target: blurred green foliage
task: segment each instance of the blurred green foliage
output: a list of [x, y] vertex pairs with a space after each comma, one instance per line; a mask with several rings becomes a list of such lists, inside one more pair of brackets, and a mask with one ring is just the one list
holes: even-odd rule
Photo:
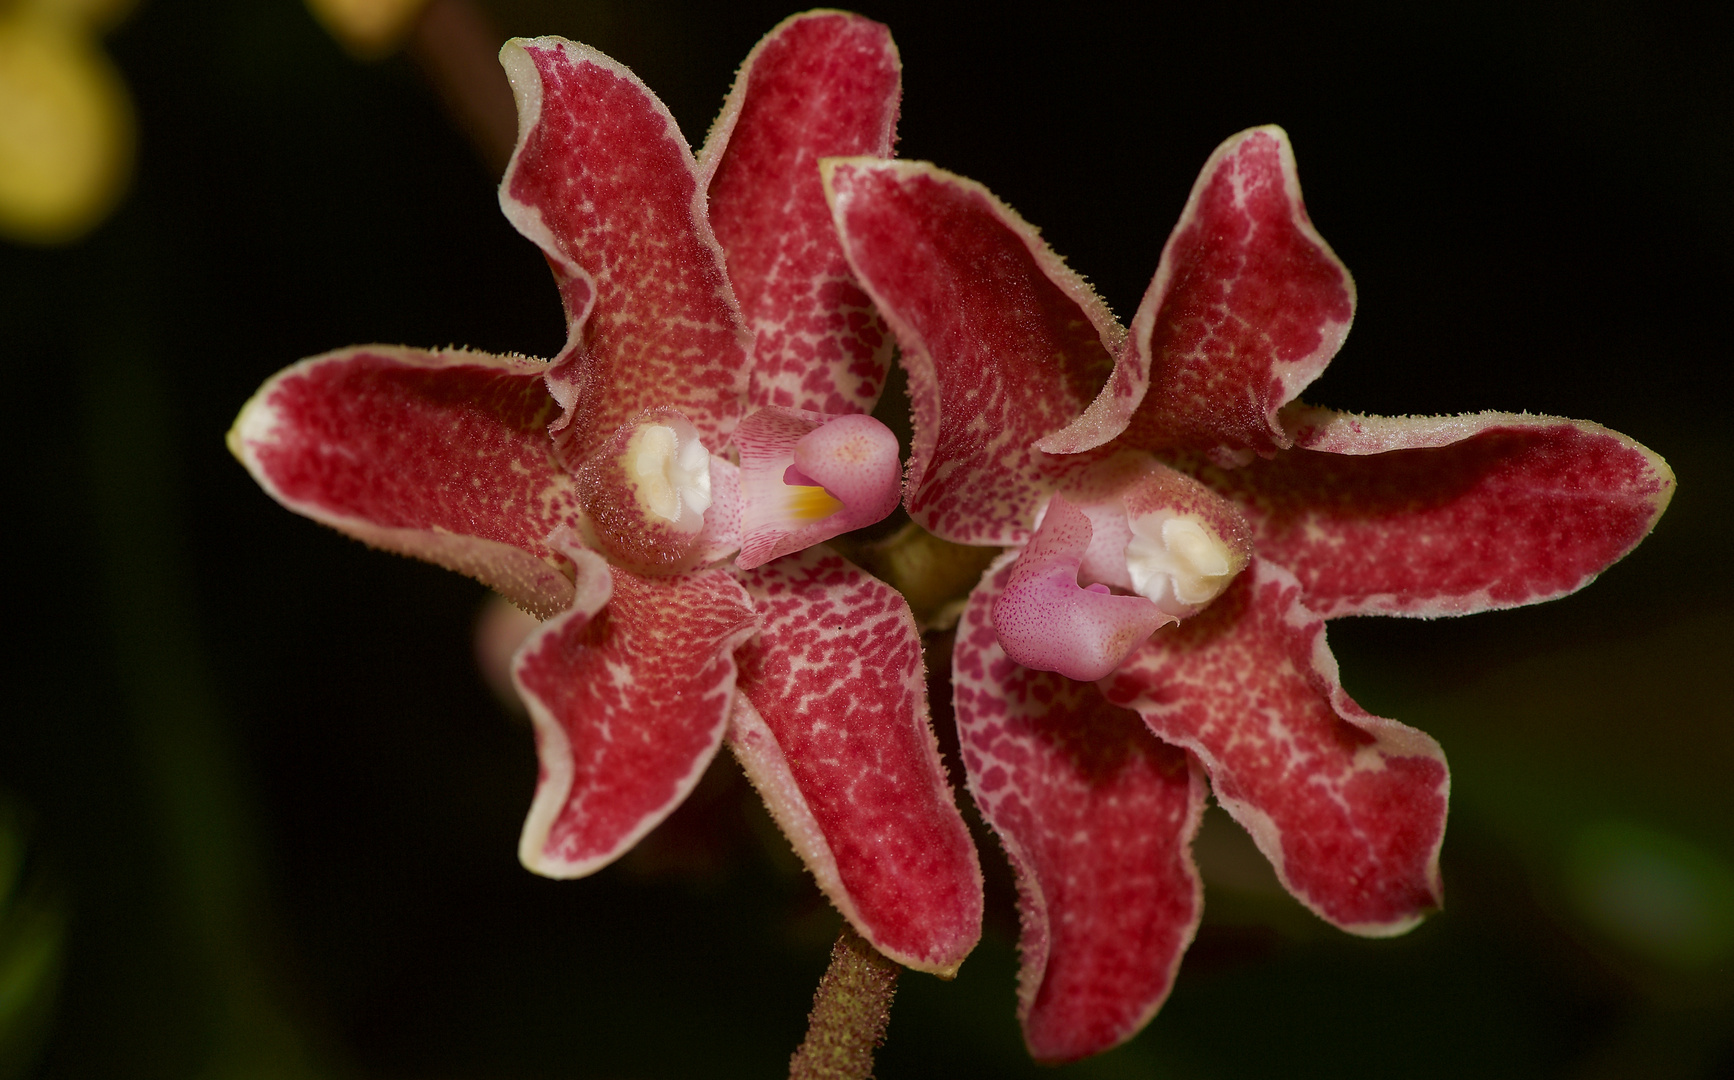
[[0, 1080], [25, 1076], [33, 1065], [52, 1019], [61, 976], [65, 922], [64, 901], [31, 854], [24, 815], [10, 799], [0, 792]]

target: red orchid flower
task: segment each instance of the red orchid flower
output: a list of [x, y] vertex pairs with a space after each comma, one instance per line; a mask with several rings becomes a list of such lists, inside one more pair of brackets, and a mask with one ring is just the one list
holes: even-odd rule
[[1426, 734], [1364, 712], [1342, 689], [1324, 620], [1359, 613], [1435, 617], [1529, 604], [1573, 592], [1638, 544], [1664, 509], [1675, 483], [1663, 460], [1626, 437], [1586, 422], [1503, 412], [1443, 418], [1368, 418], [1307, 407], [1295, 400], [1343, 343], [1355, 308], [1353, 280], [1308, 220], [1286, 134], [1271, 126], [1233, 136], [1206, 162], [1128, 332], [1020, 218], [979, 185], [923, 163], [856, 159], [824, 162], [826, 189], [850, 265], [900, 340], [917, 425], [905, 501], [917, 523], [954, 542], [1010, 546], [973, 593], [958, 630], [953, 669], [958, 723], [970, 790], [1009, 853], [1022, 894], [1021, 1018], [1030, 1052], [1048, 1061], [1086, 1057], [1132, 1037], [1160, 1007], [1201, 915], [1201, 886], [1189, 852], [1209, 787], [1269, 858], [1287, 889], [1323, 919], [1373, 937], [1405, 932], [1441, 901], [1438, 866], [1449, 784], [1443, 753]]
[[896, 438], [867, 416], [884, 384], [892, 342], [844, 263], [817, 177], [821, 155], [890, 153], [900, 87], [899, 60], [886, 28], [856, 16], [821, 11], [785, 20], [753, 50], [696, 160], [664, 105], [626, 68], [590, 48], [556, 38], [511, 41], [500, 53], [519, 105], [519, 140], [499, 189], [505, 215], [546, 254], [566, 306], [569, 342], [555, 360], [363, 345], [304, 360], [270, 379], [238, 417], [229, 445], [269, 494], [287, 507], [371, 544], [469, 573], [545, 620], [516, 655], [513, 679], [534, 720], [541, 774], [519, 847], [525, 865], [551, 877], [581, 877], [611, 862], [681, 802], [727, 737], [776, 819], [830, 898], [861, 934], [887, 955], [922, 971], [953, 972], [979, 936], [982, 885], [975, 852], [946, 782], [928, 717], [920, 637], [900, 595], [816, 543], [882, 517], [898, 503]]

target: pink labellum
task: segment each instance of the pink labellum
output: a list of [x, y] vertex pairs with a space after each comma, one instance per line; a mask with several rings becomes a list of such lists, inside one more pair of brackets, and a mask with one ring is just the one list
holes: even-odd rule
[[786, 19], [750, 52], [701, 156], [701, 168], [715, 171], [709, 185], [710, 215], [744, 314], [756, 337], [749, 400], [755, 406], [775, 405], [835, 414], [871, 411], [881, 392], [891, 358], [893, 338], [852, 276], [839, 245], [819, 180], [818, 161], [825, 156], [891, 156], [900, 92], [900, 62], [887, 27], [856, 15], [818, 10]]
[[800, 440], [794, 448], [794, 466], [802, 476], [817, 482], [848, 508], [849, 513], [864, 525], [881, 520], [895, 509], [899, 502], [901, 474], [896, 437], [884, 424], [869, 416], [854, 413], [830, 419]]
[[1493, 413], [1443, 418], [1379, 418], [1297, 409], [1291, 417], [1298, 447], [1272, 460], [1205, 475], [1209, 483], [1241, 503], [1256, 534], [1259, 553], [1291, 570], [1304, 585], [1307, 607], [1326, 617], [1359, 614], [1442, 616], [1535, 603], [1575, 591], [1636, 546], [1652, 528], [1674, 492], [1674, 476], [1659, 456], [1624, 436], [1591, 423], [1536, 416]]
[[1439, 746], [1422, 732], [1364, 712], [1342, 689], [1322, 620], [1304, 607], [1302, 585], [1287, 571], [1259, 558], [1204, 612], [1152, 637], [1101, 685], [1109, 701], [1138, 711], [1158, 737], [1195, 753], [1209, 773], [1217, 799], [1251, 834], [1291, 893], [1326, 920], [1353, 933], [1377, 937], [1403, 933], [1441, 903], [1438, 851], [1443, 838], [1449, 779]]
[[273, 376], [244, 407], [229, 434], [229, 446], [265, 490], [285, 506], [374, 546], [420, 558], [478, 578], [534, 614], [549, 616], [571, 604], [572, 587], [544, 539], [554, 528], [581, 520], [574, 482], [554, 458], [545, 428], [558, 409], [542, 384], [544, 362], [456, 350], [432, 352], [399, 347], [359, 346], [304, 360]]
[[1177, 621], [1144, 597], [1115, 595], [1099, 584], [1087, 590], [1078, 584], [1079, 566], [1093, 534], [1089, 518], [1058, 494], [1051, 501], [1037, 533], [1017, 557], [1001, 593], [992, 605], [992, 624], [1005, 653], [1020, 665], [1085, 681], [1100, 679], [1114, 670], [1126, 656], [1158, 628]]
[[827, 160], [821, 168], [833, 214], [850, 265], [897, 335], [908, 374], [916, 434], [909, 467], [908, 510], [917, 522], [943, 539], [972, 544], [1020, 543], [1027, 538], [1041, 503], [1089, 461], [1048, 456], [1034, 447], [1038, 440], [1074, 421], [1107, 378], [1123, 332], [1087, 284], [1046, 247], [1034, 229], [980, 185], [925, 163], [856, 159]]
[[1302, 200], [1292, 149], [1283, 129], [1269, 126], [1247, 130], [1222, 143], [1206, 163], [1164, 251], [1154, 278], [1133, 321], [1129, 345], [1105, 394], [1091, 408], [1104, 410], [1103, 429], [1123, 430], [1122, 444], [1153, 449], [1193, 448], [1231, 464], [1288, 447], [1291, 442], [1276, 413], [1320, 375], [1347, 335], [1356, 305], [1353, 279], [1310, 222]]
[[571, 410], [556, 425], [560, 458], [574, 469], [635, 415], [659, 405], [677, 409], [694, 424], [707, 448], [726, 444], [744, 403], [750, 345], [705, 208], [705, 195], [694, 160], [669, 111], [628, 69], [590, 47], [556, 38], [508, 41], [499, 54], [518, 100], [519, 142], [500, 186], [500, 201], [508, 220], [546, 253], [567, 304], [569, 343], [549, 375], [552, 392]]
[[948, 785], [928, 717], [920, 637], [901, 595], [828, 550], [817, 547], [740, 574], [760, 621], [761, 635], [739, 651], [741, 693], [730, 738], [736, 754], [825, 893], [858, 931], [882, 952], [909, 967], [950, 976], [979, 939], [982, 910], [981, 876], [975, 850]]
[[[536, 793], [520, 841], [520, 858], [530, 870], [552, 877], [580, 877], [601, 868], [633, 845], [684, 799], [716, 752], [726, 727], [736, 684], [734, 651], [755, 632], [751, 601], [728, 573], [716, 570], [652, 579], [615, 567], [606, 608], [577, 607], [548, 621], [526, 641], [514, 664], [514, 680], [534, 722], [541, 769]], [[611, 573], [598, 556], [569, 544], [569, 555], [590, 573]]]
[[838, 416], [772, 407], [758, 410], [743, 420], [735, 435], [741, 458], [743, 542], [737, 564], [747, 570], [887, 517], [898, 505], [901, 480], [896, 436], [880, 422], [861, 413]]
[[1074, 1060], [1111, 1048], [1135, 1035], [1162, 1005], [1202, 913], [1201, 886], [1189, 850], [1201, 819], [1206, 791], [1203, 776], [1184, 752], [1155, 738], [1133, 713], [1108, 703], [1095, 685], [1016, 665], [1002, 652], [988, 613], [1011, 575], [1009, 554], [994, 565], [971, 598], [958, 629], [953, 672], [961, 746], [972, 795], [1004, 845], [1018, 879], [1022, 924], [1019, 1002], [1026, 1041], [1033, 1056], [1051, 1062]]

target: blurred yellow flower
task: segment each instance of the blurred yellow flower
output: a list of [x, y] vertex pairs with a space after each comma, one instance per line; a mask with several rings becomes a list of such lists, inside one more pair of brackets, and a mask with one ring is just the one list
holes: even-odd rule
[[428, 0], [307, 0], [307, 5], [326, 30], [355, 56], [366, 59], [377, 58], [393, 50], [407, 32]]
[[31, 0], [0, 9], [0, 236], [33, 243], [64, 243], [81, 237], [104, 218], [118, 200], [131, 173], [134, 138], [133, 108], [121, 77], [96, 40], [96, 32], [118, 20], [131, 5], [131, 0]]

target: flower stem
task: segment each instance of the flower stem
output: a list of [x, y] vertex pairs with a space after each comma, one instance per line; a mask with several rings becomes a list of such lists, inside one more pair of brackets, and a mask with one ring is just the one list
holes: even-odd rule
[[806, 1037], [791, 1059], [790, 1080], [871, 1080], [874, 1052], [882, 1044], [889, 1019], [889, 1010], [901, 968], [881, 955], [846, 922], [832, 952], [830, 964], [816, 992]]
[[515, 144], [517, 128], [515, 99], [497, 58], [503, 36], [493, 26], [490, 18], [474, 0], [429, 0], [411, 32], [405, 47], [436, 89], [455, 125], [467, 136], [489, 170], [497, 176], [503, 172]]

